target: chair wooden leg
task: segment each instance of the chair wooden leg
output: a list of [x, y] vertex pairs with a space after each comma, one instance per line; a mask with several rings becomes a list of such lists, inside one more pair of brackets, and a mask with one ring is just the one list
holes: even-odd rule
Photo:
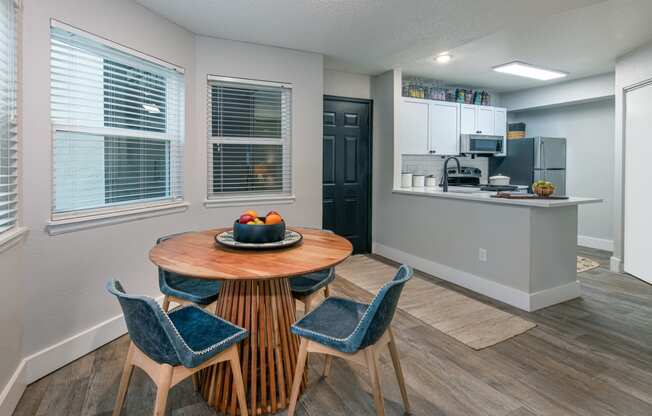
[[238, 397], [238, 401], [240, 410], [240, 416], [248, 416], [247, 404], [243, 380], [238, 353], [235, 346], [230, 348], [234, 349], [233, 350], [233, 356], [230, 360], [230, 364], [233, 376], [233, 380], [234, 388]]
[[304, 371], [307, 358], [308, 350], [308, 340], [302, 337], [299, 351], [291, 393], [287, 416], [294, 416], [295, 411]]
[[163, 297], [165, 298], [164, 299], [162, 305], [162, 309], [166, 312], [168, 312], [170, 304], [170, 300], [168, 296], [167, 295]]
[[384, 416], [384, 401], [380, 382], [380, 378], [376, 353], [375, 349], [373, 347], [366, 349], [366, 358], [369, 371], [371, 378], [373, 392], [375, 404], [377, 411], [377, 416]]
[[304, 315], [311, 311], [312, 310], [312, 306], [314, 302], [314, 294], [304, 297]]
[[325, 361], [323, 373], [323, 377], [325, 377], [325, 378], [329, 376], [332, 364], [333, 357], [329, 355], [325, 355], [324, 357]]
[[157, 387], [157, 391], [155, 404], [154, 411], [154, 416], [165, 416], [167, 398], [172, 380], [173, 371], [173, 367], [168, 364], [161, 364], [159, 371], [158, 378], [156, 381]]
[[131, 342], [130, 345], [121, 378], [117, 395], [115, 406], [112, 415], [115, 416], [119, 416], [121, 412], [129, 385], [130, 379], [133, 373], [134, 366], [132, 363], [132, 359], [134, 351], [134, 346]]
[[324, 294], [325, 298], [328, 298], [330, 295], [330, 290], [328, 285], [324, 287]]
[[410, 407], [403, 373], [400, 361], [398, 350], [391, 329], [388, 330], [390, 337], [389, 348], [393, 365], [395, 371], [399, 386], [404, 406], [405, 413], [410, 414]]

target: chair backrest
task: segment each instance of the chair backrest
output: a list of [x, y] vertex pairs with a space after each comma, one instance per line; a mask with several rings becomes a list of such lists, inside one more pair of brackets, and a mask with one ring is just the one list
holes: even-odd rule
[[406, 282], [412, 278], [413, 274], [412, 268], [403, 264], [397, 272], [394, 278], [382, 287], [373, 299], [358, 326], [359, 332], [356, 337], [361, 342], [356, 348], [361, 349], [376, 343], [388, 328], [393, 319], [401, 292]]
[[117, 297], [121, 306], [127, 326], [130, 338], [138, 348], [156, 362], [174, 365], [182, 363], [179, 356], [179, 343], [183, 344], [183, 342], [165, 313], [155, 300], [149, 297], [132, 295], [127, 294], [119, 281], [113, 280], [107, 283], [107, 290]]
[[[159, 267], [158, 270], [159, 286], [162, 290], [168, 288], [168, 279], [170, 278], [174, 279], [175, 278], [185, 278], [185, 276], [172, 272], [166, 271]], [[156, 241], [156, 245], [160, 244], [160, 243], [176, 236], [180, 236], [189, 232], [183, 232], [181, 233], [172, 234], [160, 237]]]

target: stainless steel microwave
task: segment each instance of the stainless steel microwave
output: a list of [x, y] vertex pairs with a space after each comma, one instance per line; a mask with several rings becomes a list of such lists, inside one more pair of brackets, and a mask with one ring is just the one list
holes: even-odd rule
[[461, 134], [460, 153], [465, 154], [483, 154], [487, 155], [503, 153], [503, 148], [504, 140], [503, 136], [488, 135], [482, 134]]

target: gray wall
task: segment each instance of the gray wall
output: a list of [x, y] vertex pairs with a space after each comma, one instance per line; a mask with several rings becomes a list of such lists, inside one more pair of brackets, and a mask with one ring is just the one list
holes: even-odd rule
[[361, 74], [357, 74], [340, 71], [325, 69], [324, 72], [324, 94], [329, 95], [353, 98], [367, 99], [371, 98], [371, 78], [369, 75]]
[[509, 113], [509, 122], [517, 121], [526, 123], [526, 136], [567, 137], [567, 191], [569, 195], [601, 198], [606, 202], [599, 204], [592, 204], [579, 207], [579, 223], [578, 236], [601, 240], [606, 240], [605, 244], [613, 244], [614, 232], [613, 210], [614, 200], [614, 123], [615, 111], [613, 98], [601, 101], [582, 104], [564, 106], [548, 109]]
[[[109, 278], [121, 279], [130, 292], [159, 296], [155, 268], [148, 260], [148, 252], [158, 236], [179, 231], [228, 225], [244, 207], [206, 208], [203, 203], [206, 197], [206, 73], [294, 83], [293, 100], [294, 117], [292, 150], [295, 203], [280, 206], [276, 204], [255, 206], [262, 211], [277, 209], [293, 224], [319, 226], [321, 222], [321, 167], [322, 159], [321, 128], [323, 85], [323, 57], [317, 54], [195, 36], [129, 0], [65, 0], [47, 1], [25, 0], [23, 50], [24, 76], [24, 106], [29, 112], [23, 140], [24, 222], [32, 231], [26, 241], [25, 327], [23, 356], [36, 353], [60, 341], [71, 339], [89, 328], [102, 324], [120, 313], [117, 302], [105, 292], [104, 285]], [[51, 189], [51, 154], [49, 84], [49, 18], [54, 18], [183, 67], [186, 71], [186, 88], [185, 199], [192, 205], [184, 212], [49, 237], [44, 229], [50, 217]], [[64, 344], [63, 353], [70, 351]]]

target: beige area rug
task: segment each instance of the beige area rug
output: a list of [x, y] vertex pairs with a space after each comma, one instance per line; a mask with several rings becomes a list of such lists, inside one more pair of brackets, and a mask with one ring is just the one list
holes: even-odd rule
[[[523, 333], [536, 326], [536, 324], [456, 292], [415, 276], [404, 287], [399, 303], [399, 308], [436, 329], [454, 338], [472, 348], [478, 350], [491, 346]], [[336, 268], [337, 275], [374, 294], [388, 281], [394, 277], [397, 268], [363, 255], [357, 255], [351, 257]]]
[[577, 256], [577, 273], [585, 272], [591, 270], [601, 267], [599, 263], [591, 259], [585, 257], [579, 256]]

